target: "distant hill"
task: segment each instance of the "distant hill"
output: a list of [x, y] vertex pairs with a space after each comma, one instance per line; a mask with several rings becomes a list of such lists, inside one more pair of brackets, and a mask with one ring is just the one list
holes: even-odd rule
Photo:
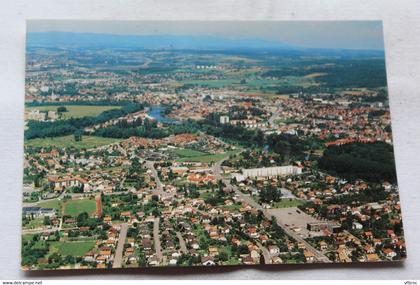
[[64, 46], [68, 47], [93, 48], [124, 48], [147, 49], [242, 49], [276, 49], [291, 48], [291, 46], [283, 43], [269, 41], [258, 39], [233, 39], [211, 36], [192, 36], [170, 35], [121, 35], [109, 34], [87, 33], [55, 32], [36, 32], [27, 34], [27, 43], [28, 47], [60, 47]]

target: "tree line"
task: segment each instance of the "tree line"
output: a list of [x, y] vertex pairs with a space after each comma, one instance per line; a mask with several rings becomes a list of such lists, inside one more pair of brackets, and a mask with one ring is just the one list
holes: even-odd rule
[[82, 130], [87, 127], [102, 123], [120, 117], [125, 116], [130, 113], [136, 112], [144, 109], [145, 105], [143, 104], [131, 103], [127, 103], [121, 108], [108, 110], [101, 113], [95, 117], [88, 116], [80, 118], [71, 118], [66, 120], [62, 120], [51, 122], [34, 121], [32, 120], [28, 122], [28, 128], [25, 132], [25, 139], [41, 138], [62, 136], [72, 134], [79, 130]]

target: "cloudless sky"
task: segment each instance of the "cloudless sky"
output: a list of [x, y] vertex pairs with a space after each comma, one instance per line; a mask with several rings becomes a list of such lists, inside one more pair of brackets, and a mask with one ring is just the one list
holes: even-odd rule
[[382, 21], [97, 21], [71, 20], [29, 20], [27, 24], [27, 32], [46, 32], [50, 31], [96, 33], [127, 35], [201, 35], [222, 37], [232, 39], [257, 38], [297, 46], [313, 48], [336, 48], [359, 49], [376, 49], [383, 50]]

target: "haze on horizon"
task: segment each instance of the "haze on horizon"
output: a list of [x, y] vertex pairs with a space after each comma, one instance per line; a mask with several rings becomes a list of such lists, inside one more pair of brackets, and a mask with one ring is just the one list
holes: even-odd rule
[[238, 39], [258, 39], [306, 48], [358, 49], [380, 50], [384, 49], [382, 26], [382, 21], [124, 21], [72, 20], [28, 20], [27, 25], [28, 33], [41, 32], [59, 32], [90, 33], [124, 35], [152, 35], [207, 36], [220, 37], [233, 40]]

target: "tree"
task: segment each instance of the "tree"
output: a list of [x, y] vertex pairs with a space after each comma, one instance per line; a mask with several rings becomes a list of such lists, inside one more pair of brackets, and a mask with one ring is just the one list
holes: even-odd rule
[[82, 141], [82, 139], [83, 131], [79, 130], [76, 130], [74, 133], [74, 140], [77, 142]]
[[228, 255], [225, 251], [221, 251], [218, 256], [219, 261], [227, 261], [228, 259]]
[[82, 212], [82, 213], [78, 215], [76, 220], [78, 225], [78, 226], [82, 226], [87, 220], [89, 217], [88, 213], [86, 212]]
[[269, 203], [272, 202], [278, 202], [281, 198], [281, 191], [274, 186], [270, 184], [262, 189], [260, 192], [260, 200], [263, 202]]
[[61, 114], [60, 113], [68, 112], [68, 110], [65, 106], [61, 106], [57, 108], [57, 113]]
[[47, 216], [45, 216], [43, 222], [44, 225], [51, 225], [51, 222], [49, 217]]

